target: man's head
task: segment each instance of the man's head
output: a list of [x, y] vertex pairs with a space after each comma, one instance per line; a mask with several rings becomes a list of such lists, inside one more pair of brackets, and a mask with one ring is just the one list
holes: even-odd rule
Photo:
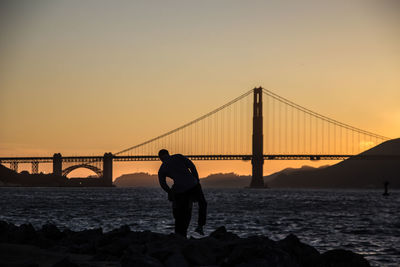
[[161, 161], [163, 162], [170, 156], [168, 150], [164, 149], [161, 149], [158, 153], [158, 155]]

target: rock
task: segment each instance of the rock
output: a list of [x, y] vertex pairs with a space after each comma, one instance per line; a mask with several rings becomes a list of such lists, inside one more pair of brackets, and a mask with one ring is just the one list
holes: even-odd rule
[[54, 224], [46, 224], [44, 225], [43, 225], [41, 230], [40, 233], [46, 238], [52, 240], [59, 240], [65, 236], [65, 233], [61, 232]]
[[135, 267], [139, 266], [144, 267], [162, 267], [164, 266], [161, 262], [154, 258], [150, 257], [146, 255], [124, 255], [121, 260], [121, 267]]
[[54, 264], [53, 267], [77, 267], [80, 266], [75, 263], [71, 262], [69, 258], [67, 257], [64, 258], [60, 261]]
[[102, 254], [105, 254], [119, 257], [123, 255], [124, 250], [128, 248], [130, 244], [130, 239], [126, 238], [115, 239], [110, 243], [104, 246], [97, 249], [98, 252]]
[[[270, 261], [269, 263], [268, 260], [260, 258], [255, 258], [257, 259], [252, 259], [246, 262], [245, 262], [235, 265], [237, 267], [258, 267], [273, 266], [277, 266], [275, 265], [270, 265]], [[279, 266], [281, 266], [280, 264]]]
[[225, 227], [226, 226], [220, 226], [214, 231], [209, 236], [219, 240], [225, 241], [234, 240], [239, 238], [236, 234], [229, 232], [228, 233]]
[[38, 236], [32, 224], [22, 224], [21, 226], [15, 229], [12, 236], [9, 236], [13, 242], [17, 243], [30, 244], [35, 240], [36, 240]]
[[370, 267], [370, 265], [368, 261], [364, 259], [364, 257], [358, 254], [354, 253], [353, 252], [341, 249], [335, 249], [326, 252], [322, 254], [322, 262], [320, 266], [339, 267]]
[[164, 262], [170, 255], [175, 253], [179, 251], [180, 250], [173, 246], [169, 247], [168, 246], [165, 242], [153, 242], [151, 243], [146, 245], [146, 249], [145, 250], [147, 255], [148, 255], [159, 260], [159, 261]]
[[224, 263], [228, 266], [240, 264], [259, 264], [261, 263], [267, 266], [298, 266], [296, 260], [289, 254], [285, 251], [279, 248], [274, 241], [270, 240], [266, 238], [254, 236], [244, 239], [240, 239], [236, 242], [232, 244], [233, 248], [229, 255], [225, 260]]
[[178, 252], [179, 253], [174, 253], [168, 257], [164, 264], [167, 267], [177, 267], [177, 266], [181, 267], [185, 267], [189, 266], [189, 265], [185, 258], [182, 254]]
[[278, 246], [289, 254], [292, 255], [301, 266], [318, 266], [320, 263], [320, 253], [314, 248], [306, 244], [300, 242], [296, 235], [290, 234], [284, 239], [277, 242]]
[[216, 255], [217, 250], [213, 250], [217, 247], [216, 245], [212, 246], [209, 245], [207, 238], [203, 238], [205, 239], [197, 240], [191, 240], [189, 244], [183, 248], [183, 253], [185, 257], [189, 262], [190, 263], [197, 266], [197, 265], [204, 266], [211, 265], [215, 265], [217, 262], [217, 253]]
[[9, 225], [8, 223], [4, 221], [0, 221], [0, 242], [6, 242], [8, 241], [9, 229]]
[[61, 267], [66, 266], [106, 266], [102, 264], [112, 264], [112, 266], [226, 266], [259, 266], [306, 267], [310, 266], [321, 267], [369, 267], [369, 263], [361, 255], [345, 250], [333, 250], [320, 254], [315, 248], [303, 243], [293, 234], [280, 241], [274, 241], [264, 236], [256, 236], [241, 238], [232, 232], [228, 232], [224, 226], [218, 228], [208, 236], [200, 239], [187, 239], [175, 234], [168, 235], [147, 231], [133, 233], [127, 225], [104, 234], [101, 228], [76, 232], [69, 230], [60, 231], [55, 225], [49, 224], [43, 226], [40, 231], [35, 230], [31, 224], [24, 224], [19, 227], [9, 223], [0, 221], [0, 246], [3, 246], [3, 251], [0, 250], [0, 267], [4, 263], [32, 264]]
[[89, 243], [77, 244], [71, 244], [73, 245], [69, 246], [68, 251], [73, 253], [82, 254], [92, 254], [96, 253], [96, 250], [94, 245], [93, 242], [87, 242]]
[[67, 243], [70, 243], [79, 245], [90, 242], [95, 242], [99, 240], [103, 235], [102, 229], [100, 228], [96, 228], [98, 229], [93, 229], [85, 230], [78, 232], [69, 231], [67, 230], [63, 232], [66, 236], [65, 240], [63, 240]]

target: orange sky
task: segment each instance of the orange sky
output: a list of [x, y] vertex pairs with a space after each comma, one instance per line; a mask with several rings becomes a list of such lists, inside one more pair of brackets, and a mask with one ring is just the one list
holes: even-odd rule
[[[400, 6], [397, 1], [385, 0], [319, 1], [80, 1], [2, 1], [0, 11], [0, 156], [51, 155], [57, 151], [65, 155], [94, 155], [117, 151], [136, 144], [175, 128], [223, 104], [248, 90], [260, 85], [315, 111], [354, 126], [393, 138], [400, 136]], [[250, 172], [250, 162], [221, 162], [198, 162], [200, 173], [233, 171], [244, 174]], [[116, 168], [114, 175], [137, 170], [156, 172], [159, 162], [129, 164]], [[309, 162], [267, 162], [264, 172], [269, 173], [286, 166], [312, 164]]]

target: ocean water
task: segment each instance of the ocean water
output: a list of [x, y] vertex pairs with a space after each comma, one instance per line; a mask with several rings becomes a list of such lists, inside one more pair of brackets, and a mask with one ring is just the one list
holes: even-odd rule
[[[321, 252], [331, 249], [339, 248], [348, 249], [364, 255], [375, 266], [400, 266], [400, 191], [391, 191], [389, 197], [382, 197], [382, 190], [309, 190], [257, 189], [205, 189], [204, 193], [208, 202], [208, 220], [205, 230], [207, 234], [223, 225], [229, 230], [241, 236], [258, 235], [265, 235], [274, 240], [279, 240], [292, 233], [298, 236], [300, 240], [315, 247]], [[133, 231], [148, 230], [165, 233], [173, 232], [173, 222], [170, 203], [165, 193], [160, 188], [0, 188], [0, 219], [14, 224], [31, 223], [38, 228], [45, 223], [50, 222], [62, 228], [67, 227], [73, 230], [102, 227], [106, 231], [113, 229], [125, 224], [129, 225]], [[189, 234], [193, 233], [197, 217], [197, 208], [195, 204]]]

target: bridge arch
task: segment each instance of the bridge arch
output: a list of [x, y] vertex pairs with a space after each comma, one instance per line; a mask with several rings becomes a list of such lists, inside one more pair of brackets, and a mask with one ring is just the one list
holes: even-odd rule
[[65, 176], [66, 176], [71, 172], [76, 169], [81, 168], [85, 168], [91, 170], [97, 174], [99, 178], [103, 176], [103, 171], [97, 167], [92, 165], [86, 164], [80, 164], [78, 165], [74, 165], [67, 168], [62, 171], [62, 175]]

